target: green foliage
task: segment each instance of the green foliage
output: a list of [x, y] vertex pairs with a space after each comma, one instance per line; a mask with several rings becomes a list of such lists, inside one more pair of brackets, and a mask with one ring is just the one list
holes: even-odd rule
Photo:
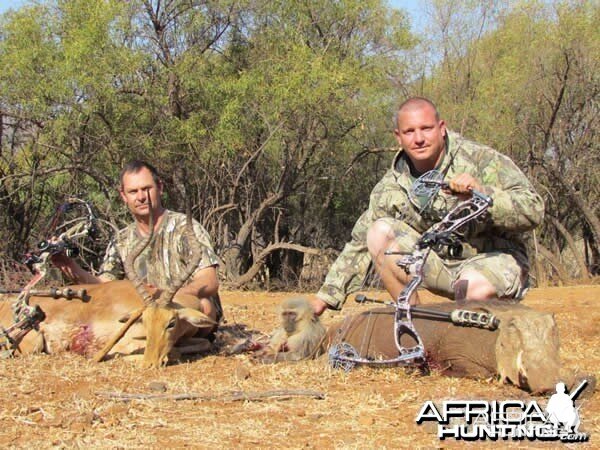
[[[120, 167], [131, 158], [149, 159], [158, 167], [166, 182], [168, 207], [182, 210], [188, 197], [226, 261], [228, 275], [237, 276], [260, 249], [277, 238], [320, 247], [341, 247], [368, 199], [368, 194], [387, 166], [391, 155], [353, 159], [364, 150], [394, 145], [389, 124], [394, 106], [408, 91], [433, 97], [450, 126], [515, 158], [547, 198], [548, 214], [564, 223], [576, 235], [588, 236], [595, 226], [593, 205], [598, 204], [598, 85], [600, 38], [597, 25], [600, 14], [597, 3], [568, 1], [488, 2], [464, 0], [430, 2], [433, 23], [425, 36], [412, 36], [406, 16], [380, 0], [344, 0], [329, 2], [306, 0], [188, 2], [52, 0], [30, 4], [0, 17], [0, 154], [0, 238], [5, 243], [0, 252], [16, 255], [41, 233], [56, 204], [67, 195], [86, 193], [109, 220], [122, 225], [128, 219], [115, 190]], [[545, 245], [561, 247], [559, 234], [548, 222], [543, 228]], [[581, 197], [588, 214], [568, 206]], [[586, 239], [597, 254], [599, 237]]]
[[65, 194], [85, 192], [112, 221], [120, 223], [127, 219], [114, 189], [120, 166], [132, 157], [152, 160], [166, 180], [168, 207], [183, 209], [186, 197], [191, 198], [195, 212], [213, 236], [217, 249], [240, 248], [230, 264], [233, 275], [250, 262], [256, 247], [278, 238], [311, 245], [338, 246], [347, 236], [374, 183], [388, 166], [377, 158], [362, 160], [346, 172], [354, 155], [366, 148], [390, 144], [388, 120], [392, 113], [391, 74], [402, 79], [406, 69], [401, 54], [414, 44], [405, 16], [380, 0], [323, 2], [315, 1], [230, 1], [187, 2], [54, 0], [24, 7], [0, 18], [0, 99], [3, 117], [0, 200], [5, 211], [19, 211], [1, 218], [6, 236], [18, 229], [3, 251], [16, 254], [30, 235], [34, 236]]
[[[509, 7], [485, 10], [486, 1], [468, 7], [471, 20], [479, 20], [479, 28], [487, 31], [462, 43], [454, 33], [447, 33], [445, 38], [453, 44], [460, 43], [453, 51], [438, 56], [441, 60], [428, 77], [420, 80], [426, 94], [434, 98], [452, 128], [459, 129], [469, 137], [487, 143], [512, 157], [534, 181], [539, 190], [546, 198], [547, 221], [541, 231], [543, 243], [559, 255], [566, 245], [565, 234], [555, 226], [553, 220], [559, 221], [575, 239], [579, 239], [597, 256], [588, 258], [589, 269], [594, 272], [600, 252], [600, 228], [594, 206], [599, 200], [597, 186], [600, 160], [598, 142], [598, 106], [600, 98], [598, 70], [600, 65], [600, 33], [597, 26], [600, 8], [597, 2], [536, 1], [515, 3]], [[444, 22], [444, 13], [455, 7], [452, 2], [438, 1], [437, 10]], [[454, 16], [449, 20], [456, 29], [460, 29], [460, 18]], [[443, 42], [429, 43], [434, 48], [443, 48]]]

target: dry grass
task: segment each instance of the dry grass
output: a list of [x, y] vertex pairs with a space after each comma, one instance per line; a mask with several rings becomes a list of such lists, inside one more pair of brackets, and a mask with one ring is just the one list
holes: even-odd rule
[[[427, 377], [407, 374], [403, 370], [362, 368], [348, 373], [330, 370], [324, 361], [312, 361], [293, 364], [265, 365], [254, 363], [244, 354], [233, 357], [210, 356], [191, 362], [173, 365], [161, 370], [142, 371], [122, 360], [96, 364], [75, 355], [65, 354], [54, 356], [42, 355], [0, 362], [1, 401], [0, 416], [0, 447], [5, 448], [150, 448], [211, 447], [240, 448], [259, 447], [360, 449], [365, 448], [432, 447], [482, 447], [482, 443], [439, 442], [431, 426], [417, 426], [413, 420], [425, 400], [482, 398], [491, 399], [530, 398], [526, 393], [490, 380], [449, 379], [435, 374]], [[585, 372], [596, 372], [600, 362], [600, 335], [597, 325], [600, 321], [599, 286], [543, 289], [531, 291], [525, 303], [538, 309], [555, 312], [560, 329], [563, 359], [567, 365]], [[119, 391], [133, 393], [152, 393], [149, 384], [155, 380], [166, 384], [168, 393], [193, 392], [218, 394], [236, 390], [259, 391], [278, 389], [314, 389], [327, 393], [325, 400], [299, 399], [280, 401], [220, 403], [195, 401], [134, 401], [127, 403], [100, 398], [93, 393], [100, 391]], [[287, 294], [247, 292], [224, 292], [223, 301], [229, 323], [242, 323], [253, 329], [269, 332], [275, 327], [275, 307]], [[582, 430], [591, 434], [590, 444], [576, 444], [582, 447], [596, 446], [600, 436], [600, 401], [597, 393], [581, 406]], [[487, 443], [491, 447], [553, 446], [557, 445], [525, 442]], [[353, 313], [366, 307], [349, 304], [343, 314]], [[330, 323], [340, 317], [340, 313], [326, 313], [325, 322]], [[426, 302], [439, 300], [427, 295]]]

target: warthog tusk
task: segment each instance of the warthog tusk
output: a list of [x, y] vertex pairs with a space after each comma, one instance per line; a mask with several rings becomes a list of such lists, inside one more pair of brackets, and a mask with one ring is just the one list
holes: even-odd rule
[[518, 352], [518, 354], [516, 360], [517, 371], [521, 373], [522, 373], [523, 376], [527, 377], [527, 372], [523, 364], [523, 360], [522, 358], [523, 354], [523, 350], [522, 350]]
[[125, 334], [131, 326], [142, 314], [146, 307], [142, 307], [134, 312], [129, 318], [129, 319], [121, 328], [98, 353], [97, 352], [93, 359], [96, 362], [101, 362], [107, 354], [117, 343]]

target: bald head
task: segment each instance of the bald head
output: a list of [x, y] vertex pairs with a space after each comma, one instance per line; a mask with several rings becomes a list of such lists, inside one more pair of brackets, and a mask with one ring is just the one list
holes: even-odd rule
[[422, 109], [429, 109], [433, 111], [435, 116], [435, 120], [438, 121], [440, 120], [440, 116], [436, 106], [432, 101], [424, 97], [411, 97], [400, 104], [395, 113], [394, 118], [394, 127], [397, 128], [399, 127], [398, 121], [402, 112], [414, 111]]
[[440, 119], [436, 107], [430, 100], [420, 97], [414, 97], [407, 100], [400, 105], [395, 116], [396, 120], [394, 132], [398, 143], [412, 163], [417, 172], [424, 173], [435, 168], [442, 158], [445, 146], [446, 127], [444, 121]]

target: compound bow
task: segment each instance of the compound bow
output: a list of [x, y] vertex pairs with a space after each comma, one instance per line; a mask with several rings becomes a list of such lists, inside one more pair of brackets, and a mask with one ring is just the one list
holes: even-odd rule
[[[72, 257], [79, 255], [77, 240], [93, 237], [96, 232], [96, 218], [89, 203], [77, 198], [68, 198], [64, 204], [59, 205], [49, 228], [54, 231], [51, 239], [39, 242], [37, 251], [26, 254], [25, 263], [33, 275], [29, 282], [20, 290], [1, 289], [2, 293], [18, 293], [19, 295], [12, 305], [13, 315], [13, 324], [6, 329], [0, 326], [0, 358], [11, 357], [18, 343], [30, 330], [37, 329], [40, 322], [44, 320], [45, 315], [38, 305], [33, 306], [29, 305], [30, 295], [49, 296], [55, 298], [63, 297], [68, 299], [77, 298], [85, 300], [87, 297], [85, 289], [73, 290], [69, 288], [61, 289], [52, 288], [46, 291], [34, 290], [34, 286], [42, 280], [46, 275], [50, 266], [50, 260], [52, 256], [63, 252]], [[68, 212], [78, 208], [83, 208], [84, 215], [57, 225]]]

